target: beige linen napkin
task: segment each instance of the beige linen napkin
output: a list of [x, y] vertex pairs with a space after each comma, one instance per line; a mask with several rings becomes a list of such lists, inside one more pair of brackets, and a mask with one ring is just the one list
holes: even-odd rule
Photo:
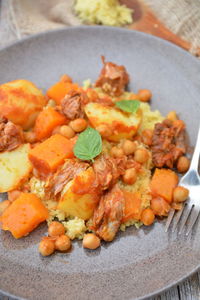
[[[74, 14], [72, 8], [74, 0], [2, 0], [0, 38], [0, 44], [1, 46], [15, 39], [19, 39], [24, 36], [48, 30], [82, 24]], [[190, 50], [194, 55], [198, 46], [200, 45], [200, 0], [170, 0], [166, 1], [162, 0], [142, 0], [150, 6], [161, 21], [174, 33], [191, 42], [192, 46]]]

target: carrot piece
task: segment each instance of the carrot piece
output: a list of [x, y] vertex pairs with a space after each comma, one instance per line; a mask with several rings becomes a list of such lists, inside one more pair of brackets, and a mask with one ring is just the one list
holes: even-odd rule
[[53, 172], [57, 169], [57, 167], [63, 163], [66, 158], [72, 158], [74, 157], [73, 148], [76, 141], [76, 139], [70, 140], [66, 138], [59, 134], [55, 134], [43, 142], [39, 144], [34, 148], [30, 150], [29, 154], [29, 158], [32, 163], [34, 167], [40, 174], [45, 176]]
[[125, 207], [124, 216], [122, 222], [123, 223], [133, 219], [138, 220], [140, 220], [142, 211], [142, 201], [140, 195], [140, 193], [136, 192], [134, 193], [123, 190], [125, 202]]
[[34, 133], [35, 131], [37, 141], [40, 141], [50, 136], [52, 132], [55, 127], [63, 125], [68, 123], [68, 121], [65, 116], [58, 112], [53, 108], [52, 107], [48, 107], [39, 113], [39, 114], [36, 120], [34, 128]]
[[78, 84], [69, 82], [61, 81], [60, 81], [56, 83], [47, 90], [47, 96], [51, 99], [52, 99], [59, 105], [61, 104], [61, 100], [63, 99], [65, 95], [69, 93], [71, 90], [80, 91], [80, 86], [79, 88]]
[[173, 191], [176, 186], [177, 186], [178, 182], [178, 178], [177, 174], [173, 171], [168, 169], [159, 169], [157, 167], [152, 178], [150, 185], [152, 195], [156, 197], [159, 196], [163, 198], [169, 203], [173, 202], [172, 201]]
[[0, 222], [2, 223], [2, 229], [10, 231], [15, 238], [17, 239], [27, 235], [36, 228], [39, 224], [47, 219], [49, 214], [47, 209], [36, 195], [29, 193], [21, 193], [19, 197], [6, 209], [0, 218]]

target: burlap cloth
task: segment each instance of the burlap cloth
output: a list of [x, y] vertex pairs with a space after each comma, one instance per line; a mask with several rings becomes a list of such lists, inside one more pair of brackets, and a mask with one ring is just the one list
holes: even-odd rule
[[[70, 26], [78, 25], [81, 23], [73, 13], [72, 8], [73, 0], [1, 0], [0, 29], [0, 47], [4, 46], [14, 40], [22, 38], [24, 36], [48, 30]], [[161, 21], [173, 32], [191, 43], [191, 47], [190, 52], [195, 54], [197, 46], [200, 46], [200, 0], [142, 0], [150, 6]]]

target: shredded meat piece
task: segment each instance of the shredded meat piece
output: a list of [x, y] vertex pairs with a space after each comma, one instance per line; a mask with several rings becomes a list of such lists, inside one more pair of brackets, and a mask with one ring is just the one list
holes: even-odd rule
[[92, 228], [96, 233], [101, 238], [106, 241], [112, 241], [114, 238], [118, 230], [122, 220], [124, 214], [124, 210], [125, 202], [123, 193], [120, 189], [117, 184], [113, 186], [111, 190], [107, 191], [101, 198], [98, 207], [95, 209], [93, 217], [93, 224]]
[[68, 119], [72, 120], [77, 118], [81, 118], [84, 116], [83, 105], [87, 103], [86, 95], [84, 93], [80, 93], [76, 91], [71, 91], [70, 93], [65, 96], [61, 103], [61, 108], [62, 112]]
[[56, 173], [52, 174], [48, 179], [48, 181], [46, 185], [46, 192], [49, 197], [53, 197], [58, 195], [62, 190], [66, 184], [70, 181], [77, 175], [81, 172], [85, 170], [89, 167], [89, 164], [82, 162], [78, 162], [75, 160], [67, 160], [60, 170], [59, 168]]
[[9, 151], [13, 150], [23, 143], [24, 139], [23, 138], [23, 132], [21, 128], [10, 121], [3, 117], [4, 118], [0, 118], [0, 152], [5, 151]]
[[105, 59], [103, 55], [102, 57], [102, 61], [104, 65], [102, 70], [101, 71], [100, 75], [95, 84], [96, 87], [101, 87], [103, 91], [111, 95], [112, 96], [119, 96], [124, 92], [125, 88], [129, 81], [129, 76], [124, 66], [119, 66], [111, 62], [105, 62]]
[[107, 189], [111, 186], [116, 183], [117, 179], [122, 175], [124, 174], [126, 157], [116, 159], [111, 157], [107, 157], [103, 155], [100, 156], [100, 157], [96, 159], [93, 165], [93, 168], [96, 175], [96, 179], [98, 183], [102, 190], [106, 190]]
[[152, 148], [152, 156], [153, 162], [156, 167], [161, 167], [166, 166], [170, 168], [173, 168], [176, 162], [179, 157], [186, 153], [185, 132], [185, 123], [181, 120], [177, 120], [173, 122], [169, 120], [165, 120], [161, 123], [157, 123], [154, 130], [153, 134], [152, 145], [151, 150]]

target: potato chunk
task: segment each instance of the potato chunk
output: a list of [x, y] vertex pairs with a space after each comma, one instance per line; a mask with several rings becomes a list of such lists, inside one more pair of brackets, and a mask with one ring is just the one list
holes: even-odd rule
[[99, 130], [102, 126], [107, 126], [108, 130], [113, 133], [106, 138], [111, 141], [119, 141], [124, 138], [131, 138], [136, 134], [141, 122], [142, 118], [142, 113], [140, 109], [135, 113], [133, 114], [123, 112], [116, 108], [102, 105], [98, 103], [88, 103], [85, 107], [85, 112], [90, 122], [95, 129], [101, 131]]
[[1, 152], [0, 155], [0, 191], [1, 193], [10, 191], [16, 188], [20, 185], [21, 182], [25, 181], [28, 177], [32, 169], [32, 166], [28, 158], [28, 153], [30, 149], [30, 148], [29, 144], [25, 144], [20, 146], [16, 149], [12, 151]]
[[97, 204], [99, 200], [99, 195], [97, 189], [94, 184], [95, 180], [95, 175], [93, 170], [91, 167], [86, 170], [82, 172], [66, 185], [63, 192], [58, 205], [58, 209], [64, 211], [68, 215], [76, 217], [87, 220], [91, 217]]
[[46, 99], [42, 93], [34, 84], [29, 81], [25, 80], [17, 80], [9, 82], [4, 84], [0, 85], [0, 115], [6, 117], [14, 123], [22, 126], [26, 130], [33, 126], [35, 120], [38, 114], [46, 103]]

